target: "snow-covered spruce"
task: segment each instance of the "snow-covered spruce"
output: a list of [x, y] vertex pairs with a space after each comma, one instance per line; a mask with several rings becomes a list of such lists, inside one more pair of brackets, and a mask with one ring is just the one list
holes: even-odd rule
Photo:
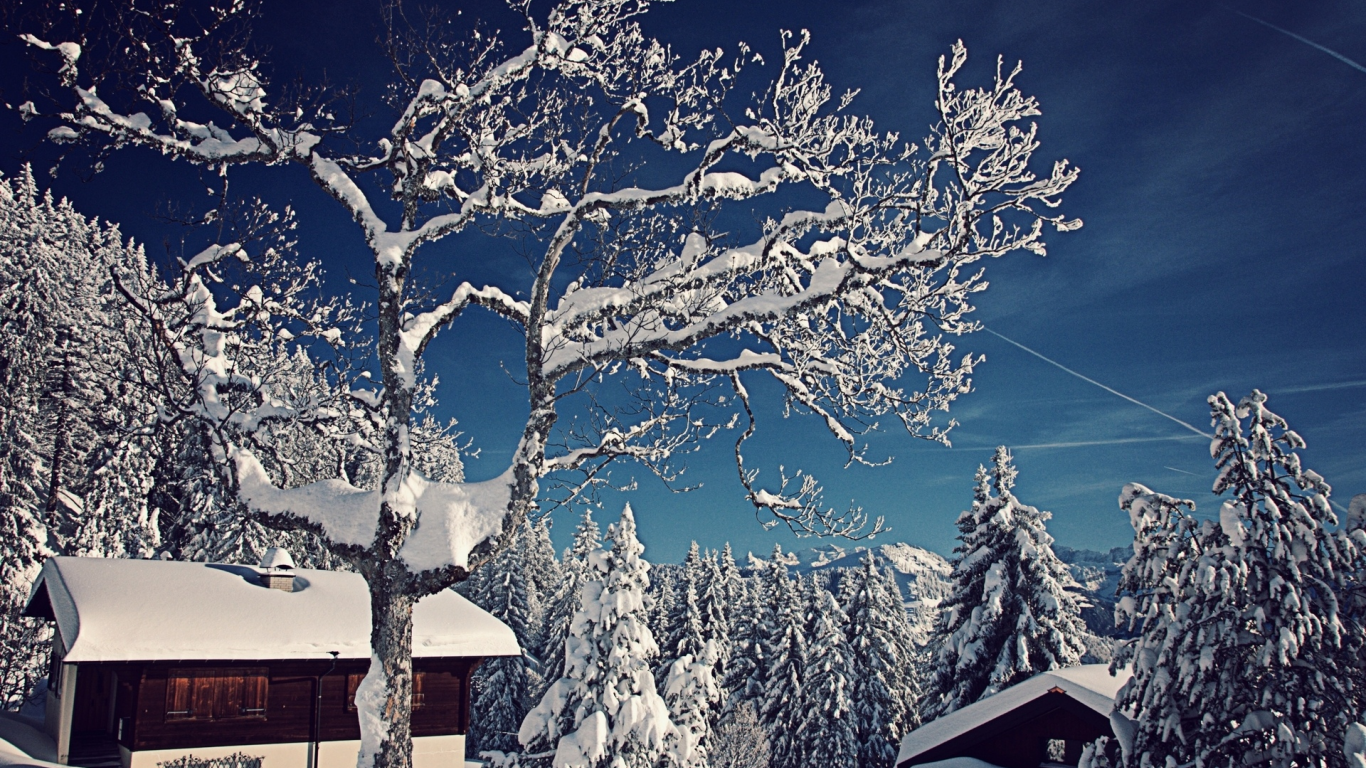
[[916, 648], [910, 623], [898, 585], [888, 572], [878, 567], [876, 555], [869, 550], [859, 568], [847, 572], [841, 580], [840, 589], [847, 619], [846, 631], [853, 670], [850, 693], [851, 718], [858, 750], [858, 765], [870, 768], [889, 768], [894, 762], [901, 737], [919, 725], [916, 706], [921, 694], [917, 677]]
[[675, 754], [687, 756], [681, 765], [685, 768], [707, 768], [713, 747], [713, 735], [712, 722], [720, 704], [721, 690], [717, 682], [715, 670], [718, 661], [719, 651], [715, 640], [707, 640], [699, 656], [684, 655], [671, 663], [664, 685], [664, 697], [669, 709], [671, 719], [677, 727]]
[[[958, 354], [950, 340], [970, 329], [971, 296], [987, 284], [974, 262], [1019, 250], [1044, 252], [1044, 230], [1079, 227], [1054, 211], [1077, 171], [1061, 161], [1048, 170], [1035, 168], [1037, 103], [1014, 88], [1015, 70], [1003, 70], [983, 89], [952, 83], [967, 58], [961, 43], [940, 61], [934, 105], [940, 121], [920, 149], [851, 110], [854, 91], [837, 98], [818, 66], [803, 61], [808, 35], [783, 34], [771, 82], [747, 66], [756, 57], [743, 45], [731, 56], [711, 47], [688, 62], [642, 32], [635, 16], [649, 4], [577, 0], [535, 9], [518, 32], [440, 50], [474, 51], [473, 58], [429, 56], [423, 31], [394, 30], [393, 116], [380, 132], [358, 135], [333, 112], [328, 90], [308, 104], [275, 87], [248, 34], [262, 8], [253, 2], [218, 5], [207, 22], [176, 3], [130, 12], [126, 3], [101, 3], [49, 25], [17, 21], [23, 40], [59, 66], [34, 77], [59, 103], [43, 114], [52, 140], [110, 150], [137, 146], [223, 174], [240, 165], [298, 166], [352, 222], [374, 258], [371, 325], [343, 301], [311, 300], [306, 279], [215, 282], [224, 267], [270, 258], [246, 237], [213, 244], [190, 259], [169, 289], [129, 295], [160, 332], [163, 349], [193, 387], [176, 412], [202, 422], [230, 509], [245, 508], [259, 521], [309, 530], [360, 571], [372, 591], [372, 641], [385, 694], [377, 766], [410, 766], [411, 605], [463, 578], [505, 546], [552, 476], [565, 479], [562, 497], [594, 490], [611, 462], [630, 458], [669, 478], [676, 452], [733, 424], [743, 429], [736, 455], [745, 496], [761, 514], [801, 531], [850, 533], [869, 521], [824, 506], [817, 483], [806, 474], [761, 480], [742, 449], [754, 426], [745, 378], [767, 377], [816, 415], [855, 460], [863, 460], [862, 425], [892, 417], [914, 434], [944, 441], [947, 425], [932, 418], [966, 392], [978, 356]], [[421, 471], [413, 437], [421, 358], [433, 340], [468, 310], [490, 312], [524, 331], [528, 414], [507, 470], [478, 484], [436, 478]], [[527, 281], [480, 286], [459, 282], [445, 300], [432, 301], [413, 275], [458, 273], [455, 261], [422, 265], [420, 257], [461, 258], [467, 250], [430, 247], [461, 232], [497, 231], [508, 224], [524, 229], [534, 266]], [[284, 465], [271, 467], [268, 430], [307, 431], [370, 455], [373, 483], [344, 472], [296, 485]], [[318, 390], [296, 400], [279, 395], [269, 360], [300, 345], [317, 354]], [[598, 389], [625, 383], [640, 407], [596, 409]], [[648, 161], [672, 153], [657, 174], [623, 177], [611, 170]], [[754, 220], [753, 230], [728, 236], [699, 222]], [[131, 87], [96, 90], [111, 68]], [[735, 353], [714, 359], [706, 342], [722, 338]], [[107, 46], [89, 37], [103, 30], [119, 39]]]
[[804, 765], [804, 750], [799, 729], [803, 716], [800, 706], [802, 699], [810, 634], [807, 628], [807, 612], [801, 583], [793, 583], [781, 558], [781, 551], [775, 546], [774, 557], [766, 565], [761, 577], [766, 603], [764, 611], [764, 656], [766, 664], [758, 713], [769, 739], [771, 765], [775, 768], [798, 768]]
[[706, 627], [699, 603], [699, 593], [703, 585], [703, 558], [697, 543], [693, 541], [684, 559], [681, 576], [673, 586], [672, 600], [663, 601], [669, 611], [663, 615], [664, 622], [659, 659], [655, 666], [655, 675], [661, 686], [665, 683], [674, 662], [686, 656], [695, 660], [703, 658], [703, 651], [709, 639], [713, 637], [714, 628]]
[[1131, 483], [1119, 498], [1135, 529], [1134, 557], [1125, 568], [1116, 618], [1142, 633], [1119, 648], [1112, 665], [1133, 664], [1134, 677], [1116, 699], [1120, 708], [1134, 714], [1133, 723], [1106, 757], [1130, 767], [1167, 764], [1296, 766], [1341, 764], [1344, 738], [1363, 702], [1350, 683], [1364, 662], [1345, 642], [1338, 595], [1359, 551], [1351, 529], [1336, 532], [1327, 483], [1298, 459], [1305, 442], [1265, 405], [1266, 396], [1255, 390], [1235, 406], [1222, 392], [1209, 398], [1214, 435], [1210, 450], [1219, 471], [1213, 490], [1224, 497], [1217, 521], [1196, 521], [1189, 515], [1194, 506]]
[[[731, 651], [722, 681], [726, 699], [723, 710], [730, 716], [742, 706], [748, 706], [754, 710], [756, 719], [765, 684], [767, 664], [766, 657], [767, 639], [765, 607], [759, 585], [747, 583], [755, 580], [739, 579], [732, 588], [733, 600], [731, 642]], [[767, 756], [767, 742], [765, 738], [765, 752]]]
[[[478, 716], [471, 718], [466, 751], [475, 755], [482, 751], [513, 751], [517, 745], [516, 734], [531, 706], [530, 693], [540, 687], [535, 674], [529, 671], [524, 657], [503, 657], [484, 661], [474, 675], [471, 708]], [[477, 573], [476, 589], [466, 593], [470, 600], [491, 613], [512, 629], [520, 645], [527, 648], [529, 639], [537, 632], [535, 601], [527, 555], [534, 545], [531, 541], [537, 536], [529, 522], [520, 530], [515, 542]]]
[[[566, 660], [566, 640], [570, 635], [573, 619], [580, 607], [582, 586], [590, 577], [589, 555], [601, 547], [600, 529], [592, 518], [590, 510], [586, 510], [575, 530], [571, 546], [564, 551], [560, 565], [561, 580], [546, 609], [539, 656], [541, 663], [540, 675], [544, 686], [550, 685], [564, 676]], [[539, 700], [544, 690], [534, 691], [533, 700]]]
[[770, 751], [767, 736], [759, 722], [753, 701], [746, 701], [726, 714], [714, 732], [714, 741], [710, 756], [711, 768], [769, 768]]
[[11, 710], [27, 698], [44, 672], [48, 627], [19, 615], [42, 559], [50, 555], [146, 556], [158, 545], [157, 515], [149, 501], [154, 466], [166, 455], [163, 446], [175, 439], [159, 426], [154, 402], [140, 384], [157, 376], [141, 326], [113, 289], [110, 274], [145, 283], [151, 273], [141, 248], [123, 239], [118, 229], [86, 216], [38, 188], [31, 168], [25, 166], [15, 179], [0, 178], [0, 705]]
[[1044, 671], [1074, 665], [1085, 650], [1079, 639], [1085, 631], [1075, 598], [1065, 590], [1075, 585], [1069, 571], [1051, 550], [1052, 541], [1043, 524], [1051, 516], [1017, 500], [1012, 491], [1017, 472], [1006, 447], [997, 448], [991, 471], [978, 467], [972, 508], [958, 516], [959, 541], [953, 561], [953, 592], [942, 606], [938, 630], [937, 672], [927, 692], [927, 719], [951, 712]]
[[800, 746], [788, 765], [817, 765], [832, 768], [855, 768], [858, 764], [859, 745], [852, 708], [851, 692], [857, 672], [853, 664], [853, 654], [846, 637], [845, 616], [831, 593], [819, 587], [808, 605], [813, 624], [800, 698], [794, 703], [799, 724], [789, 738]]
[[688, 765], [690, 740], [681, 737], [670, 717], [667, 705], [657, 692], [649, 664], [659, 650], [644, 620], [644, 596], [649, 583], [649, 565], [643, 558], [630, 505], [625, 506], [620, 520], [607, 528], [608, 548], [590, 552], [588, 574], [565, 646], [565, 675], [553, 683], [519, 728], [522, 754], [487, 753], [495, 765], [549, 765], [555, 768], [652, 768], [666, 756], [679, 765]]

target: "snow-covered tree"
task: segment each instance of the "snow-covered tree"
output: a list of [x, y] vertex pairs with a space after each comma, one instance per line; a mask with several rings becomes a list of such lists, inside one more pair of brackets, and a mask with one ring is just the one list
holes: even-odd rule
[[656, 677], [664, 685], [674, 662], [687, 655], [695, 660], [702, 658], [705, 645], [712, 635], [704, 625], [704, 618], [700, 607], [699, 594], [702, 583], [704, 563], [697, 541], [693, 541], [685, 557], [679, 578], [671, 585], [672, 600], [662, 601], [668, 612], [664, 616], [660, 657], [656, 665]]
[[800, 724], [793, 737], [801, 743], [801, 757], [788, 765], [817, 765], [835, 768], [853, 768], [861, 764], [858, 759], [860, 749], [852, 705], [851, 694], [857, 672], [853, 664], [853, 653], [846, 638], [845, 615], [831, 593], [821, 588], [815, 595], [815, 604], [810, 606], [814, 627], [803, 673], [803, 686], [797, 707]]
[[1065, 590], [1075, 584], [1066, 566], [1054, 554], [1044, 523], [1051, 516], [1017, 500], [1012, 491], [1017, 473], [1007, 448], [997, 448], [990, 473], [982, 466], [977, 472], [973, 506], [958, 517], [959, 541], [952, 564], [953, 593], [945, 600], [937, 629], [939, 640], [936, 671], [926, 702], [932, 716], [943, 715], [1045, 671], [1076, 664], [1085, 650], [1080, 640], [1085, 630], [1075, 598]]
[[[171, 289], [136, 298], [193, 387], [176, 412], [203, 421], [232, 503], [261, 521], [308, 529], [361, 572], [371, 590], [373, 681], [385, 705], [363, 725], [363, 761], [400, 768], [410, 765], [411, 613], [415, 601], [459, 581], [505, 546], [551, 477], [565, 480], [559, 502], [603, 484], [609, 463], [632, 459], [671, 479], [675, 452], [735, 422], [743, 426], [736, 457], [745, 496], [760, 514], [800, 531], [851, 533], [865, 529], [862, 511], [836, 512], [821, 502], [819, 483], [803, 472], [762, 481], [742, 450], [755, 427], [746, 379], [767, 375], [861, 461], [861, 432], [871, 418], [896, 418], [913, 434], [945, 441], [949, 425], [931, 418], [967, 391], [977, 355], [956, 356], [951, 338], [973, 329], [971, 297], [987, 284], [975, 262], [1021, 249], [1042, 253], [1044, 226], [1065, 230], [1080, 225], [1053, 212], [1077, 172], [1061, 162], [1039, 174], [1034, 167], [1036, 102], [1014, 88], [1015, 70], [1001, 70], [986, 88], [960, 88], [952, 80], [967, 59], [961, 43], [939, 64], [936, 125], [921, 149], [851, 111], [855, 91], [836, 98], [818, 66], [803, 62], [808, 36], [784, 34], [769, 78], [755, 72], [759, 57], [742, 45], [731, 57], [712, 47], [687, 62], [644, 33], [637, 21], [647, 1], [567, 0], [549, 7], [519, 4], [524, 29], [503, 37], [441, 21], [419, 30], [392, 12], [383, 42], [397, 70], [385, 103], [366, 106], [390, 119], [349, 124], [330, 89], [286, 88], [250, 40], [257, 3], [68, 3], [60, 9], [36, 0], [16, 24], [34, 54], [57, 62], [47, 81], [36, 75], [32, 119], [52, 121], [50, 139], [97, 152], [137, 146], [226, 175], [241, 165], [298, 167], [353, 220], [373, 255], [372, 324], [351, 323], [339, 303], [295, 292], [309, 280], [214, 282], [226, 265], [270, 256], [231, 234], [189, 259]], [[436, 481], [417, 472], [412, 429], [418, 365], [429, 345], [467, 310], [491, 312], [524, 332], [528, 415], [506, 471], [479, 483]], [[371, 452], [380, 470], [372, 486], [344, 474], [293, 487], [269, 463], [270, 425], [318, 431]], [[476, 250], [433, 246], [441, 240], [518, 226], [534, 269], [495, 285], [456, 284], [446, 300], [433, 299], [414, 274], [455, 275]], [[290, 402], [249, 359], [266, 344], [326, 354], [318, 396]], [[631, 403], [612, 408], [602, 394], [624, 385]], [[352, 422], [373, 417], [377, 429], [363, 437]]]
[[545, 612], [542, 644], [540, 648], [541, 676], [547, 686], [564, 676], [566, 656], [566, 639], [569, 635], [573, 618], [579, 607], [582, 587], [589, 577], [589, 555], [601, 547], [600, 529], [591, 516], [591, 510], [586, 510], [575, 530], [571, 546], [564, 551], [560, 565], [562, 579]]
[[767, 663], [764, 672], [763, 688], [758, 710], [759, 717], [767, 732], [770, 745], [770, 764], [776, 768], [798, 768], [804, 764], [804, 752], [799, 729], [803, 715], [801, 708], [810, 635], [807, 626], [807, 607], [804, 600], [804, 585], [790, 579], [780, 551], [775, 547], [774, 557], [765, 567], [763, 588], [766, 594], [764, 658]]
[[[146, 435], [156, 427], [155, 411], [134, 385], [145, 374], [135, 341], [122, 333], [132, 314], [115, 300], [110, 276], [117, 273], [130, 280], [146, 279], [149, 271], [141, 249], [123, 240], [117, 228], [79, 214], [69, 203], [40, 192], [28, 167], [14, 180], [0, 179], [0, 646], [0, 704], [10, 708], [26, 697], [44, 671], [46, 627], [18, 615], [43, 558], [52, 554], [143, 555], [156, 539], [145, 513], [145, 487], [137, 488], [125, 504], [118, 491], [124, 474], [145, 469], [148, 463], [137, 451], [150, 445]], [[127, 479], [129, 485], [145, 484], [145, 476]]]
[[[519, 733], [522, 755], [493, 755], [496, 762], [515, 761], [529, 763], [548, 760], [554, 768], [651, 768], [666, 756], [666, 741], [677, 743], [677, 730], [657, 689], [649, 665], [659, 650], [645, 622], [644, 599], [649, 583], [649, 564], [641, 557], [644, 548], [637, 539], [633, 513], [627, 504], [619, 521], [608, 527], [609, 549], [597, 549], [589, 555], [589, 577], [582, 587], [580, 605], [572, 621], [570, 636], [565, 640], [565, 675], [553, 683], [522, 724]], [[686, 765], [689, 755], [685, 747], [671, 752], [670, 759]]]
[[[518, 731], [531, 705], [530, 693], [540, 685], [528, 670], [525, 659], [519, 656], [490, 659], [481, 664], [473, 680], [472, 712], [467, 748], [473, 755], [485, 750], [511, 751], [516, 748]], [[525, 556], [527, 551], [526, 540], [536, 535], [528, 523], [520, 531], [516, 541], [478, 573], [477, 590], [467, 595], [470, 599], [506, 624], [524, 647], [538, 630], [535, 624], [536, 612], [531, 593], [530, 575]]]
[[859, 567], [845, 574], [841, 582], [853, 673], [850, 694], [851, 718], [858, 750], [858, 764], [870, 768], [888, 768], [893, 764], [901, 737], [918, 726], [915, 705], [920, 697], [915, 660], [915, 646], [909, 621], [898, 585], [888, 573], [878, 567], [876, 556], [869, 550]]
[[[719, 679], [724, 679], [726, 666], [730, 657], [732, 645], [731, 626], [731, 614], [735, 609], [734, 600], [740, 587], [731, 582], [721, 563], [721, 554], [712, 550], [703, 559], [701, 566], [701, 582], [698, 591], [698, 611], [705, 638], [716, 645], [716, 671]], [[729, 566], [734, 569], [733, 558]], [[738, 582], [738, 571], [735, 576]]]
[[[733, 604], [731, 639], [731, 652], [722, 682], [726, 697], [724, 710], [732, 716], [741, 705], [753, 707], [757, 718], [757, 707], [761, 703], [767, 667], [765, 656], [767, 639], [765, 614], [766, 608], [759, 585], [748, 585], [743, 579], [739, 583], [737, 596]], [[767, 743], [765, 739], [765, 762], [767, 762]]]
[[1350, 566], [1352, 540], [1330, 530], [1338, 523], [1329, 503], [1330, 488], [1319, 475], [1302, 467], [1297, 452], [1305, 443], [1281, 418], [1265, 408], [1266, 396], [1255, 390], [1236, 406], [1221, 392], [1209, 398], [1214, 436], [1211, 448], [1219, 472], [1213, 490], [1224, 497], [1217, 520], [1198, 522], [1189, 516], [1194, 504], [1158, 494], [1138, 484], [1127, 485], [1119, 500], [1135, 527], [1135, 554], [1124, 570], [1116, 618], [1142, 631], [1137, 638], [1121, 645], [1111, 666], [1133, 665], [1134, 677], [1117, 698], [1118, 706], [1134, 714], [1133, 732], [1120, 741], [1122, 762], [1128, 766], [1175, 764], [1297, 766], [1343, 764], [1343, 735], [1357, 714], [1360, 693], [1349, 690], [1350, 668], [1362, 663], [1344, 652], [1338, 596], [1340, 571]]
[[759, 721], [753, 701], [746, 701], [727, 714], [715, 730], [710, 758], [711, 768], [769, 768], [770, 751], [767, 736]]
[[669, 709], [670, 717], [678, 730], [678, 753], [688, 755], [681, 765], [699, 768], [707, 768], [713, 745], [712, 720], [720, 702], [721, 692], [715, 673], [719, 652], [715, 641], [709, 639], [698, 656], [687, 654], [673, 661], [670, 665], [664, 685], [664, 697]]
[[532, 607], [531, 623], [533, 630], [527, 647], [537, 649], [543, 646], [547, 612], [561, 584], [562, 572], [551, 539], [548, 519], [544, 517], [534, 523], [528, 523], [528, 532], [520, 540], [523, 551], [522, 558], [526, 567]]

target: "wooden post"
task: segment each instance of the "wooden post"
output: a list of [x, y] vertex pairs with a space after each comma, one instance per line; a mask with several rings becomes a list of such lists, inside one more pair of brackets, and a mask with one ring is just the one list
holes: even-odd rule
[[78, 665], [62, 663], [62, 667], [59, 694], [60, 701], [58, 725], [56, 739], [57, 763], [64, 765], [68, 764], [74, 715], [74, 709], [77, 685]]

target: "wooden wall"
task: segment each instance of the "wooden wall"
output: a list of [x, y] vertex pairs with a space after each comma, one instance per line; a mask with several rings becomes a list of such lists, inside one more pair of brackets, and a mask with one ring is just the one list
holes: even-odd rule
[[[144, 750], [314, 741], [314, 705], [321, 676], [320, 741], [359, 739], [357, 713], [348, 706], [348, 676], [367, 672], [369, 660], [341, 660], [325, 678], [331, 661], [323, 661], [165, 662], [138, 664], [81, 664], [78, 678], [84, 691], [105, 697], [113, 672], [117, 677], [118, 691], [114, 723], [122, 722], [120, 743], [132, 751]], [[239, 668], [245, 673], [267, 669], [266, 716], [210, 720], [167, 717], [168, 681], [173, 671], [200, 667], [221, 670]], [[469, 679], [479, 659], [459, 658], [451, 659], [415, 659], [415, 672], [422, 675], [423, 705], [413, 711], [412, 732], [414, 736], [465, 734], [468, 729]], [[104, 730], [108, 712], [91, 702], [77, 730]], [[92, 682], [88, 689], [83, 685], [88, 678]]]

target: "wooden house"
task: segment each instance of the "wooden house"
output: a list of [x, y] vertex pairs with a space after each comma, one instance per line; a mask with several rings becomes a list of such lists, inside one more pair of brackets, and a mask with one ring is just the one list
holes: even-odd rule
[[1111, 677], [1107, 665], [1095, 664], [1057, 670], [1039, 675], [930, 722], [904, 737], [896, 762], [898, 768], [954, 761], [961, 765], [973, 760], [1002, 768], [1032, 768], [1061, 765], [1076, 766], [1085, 745], [1101, 736], [1113, 735], [1111, 723], [1115, 695], [1130, 676], [1127, 672]]
[[[25, 614], [55, 621], [45, 722], [60, 763], [99, 768], [188, 768], [246, 766], [257, 768], [353, 768], [361, 738], [353, 695], [370, 665], [369, 591], [359, 574], [293, 568], [288, 556], [275, 552], [258, 567], [163, 561], [57, 557], [46, 561], [34, 586]], [[510, 628], [454, 592], [444, 591], [419, 601], [414, 610], [413, 650], [415, 675], [412, 726], [415, 768], [464, 768], [471, 673], [483, 658], [522, 653]]]

